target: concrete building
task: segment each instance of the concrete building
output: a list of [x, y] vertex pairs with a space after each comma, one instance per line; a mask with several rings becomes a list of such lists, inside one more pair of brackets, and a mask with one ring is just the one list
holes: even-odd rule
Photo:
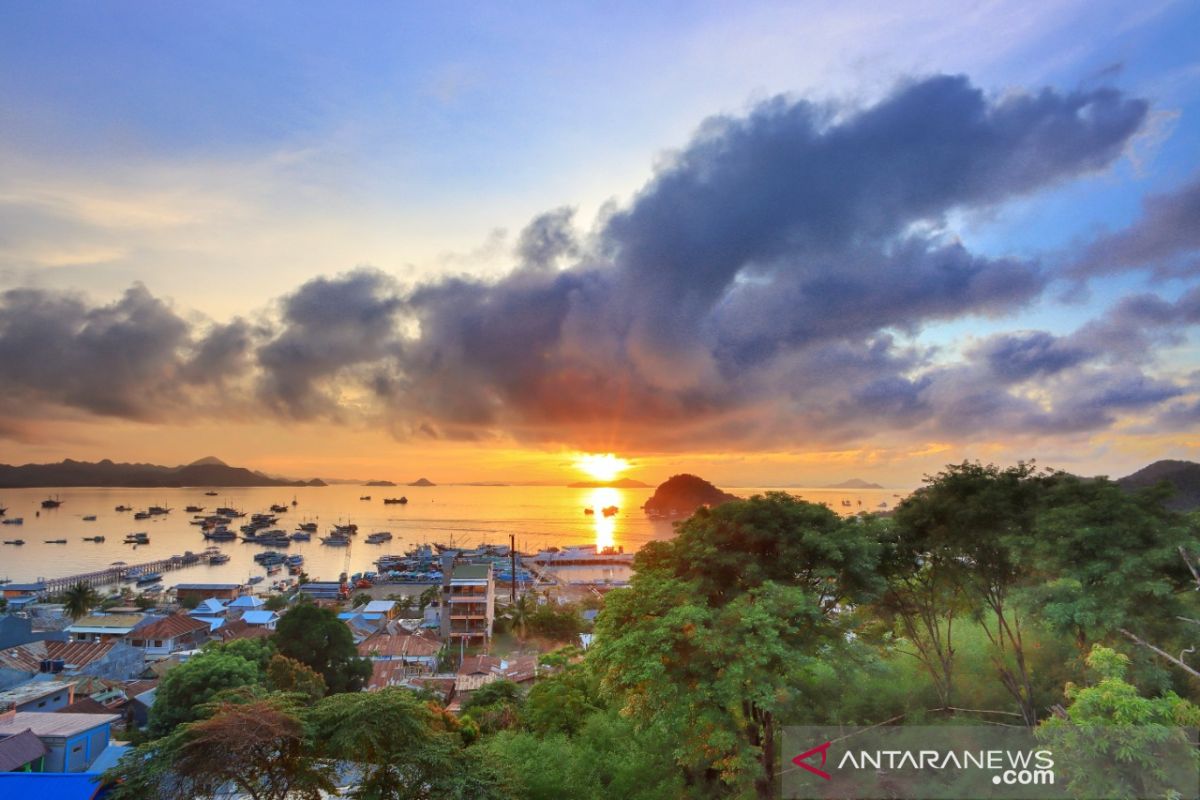
[[95, 614], [80, 618], [65, 629], [73, 642], [104, 642], [120, 640], [140, 626], [147, 623], [145, 615], [137, 614]]
[[130, 645], [143, 651], [147, 657], [164, 657], [178, 651], [194, 649], [207, 641], [211, 627], [208, 622], [183, 614], [173, 614], [137, 628], [124, 638]]
[[182, 583], [175, 586], [177, 602], [182, 603], [189, 598], [193, 597], [199, 602], [210, 598], [227, 601], [233, 601], [241, 595], [241, 585], [234, 583]]
[[466, 564], [453, 567], [448, 583], [444, 584], [442, 609], [443, 619], [443, 638], [469, 643], [486, 641], [491, 636], [494, 622], [495, 588], [492, 565], [486, 564]]
[[48, 772], [85, 772], [109, 744], [111, 726], [121, 720], [118, 715], [28, 712], [9, 711], [0, 715], [0, 736], [8, 736], [30, 731], [40, 740], [47, 750], [44, 760], [44, 770]]
[[71, 704], [74, 700], [74, 684], [52, 680], [32, 680], [24, 684], [0, 692], [0, 708], [7, 708], [11, 706], [18, 712], [34, 711], [47, 712], [57, 711]]

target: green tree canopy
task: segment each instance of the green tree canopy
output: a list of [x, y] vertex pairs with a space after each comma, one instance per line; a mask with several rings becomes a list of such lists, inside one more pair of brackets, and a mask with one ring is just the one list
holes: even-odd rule
[[167, 672], [159, 684], [149, 716], [148, 731], [154, 737], [164, 736], [180, 724], [194, 721], [209, 715], [208, 705], [228, 690], [261, 684], [262, 674], [258, 665], [237, 655], [219, 650], [214, 650], [201, 653]]
[[287, 612], [279, 619], [273, 639], [279, 653], [307, 665], [322, 676], [330, 693], [359, 691], [371, 676], [370, 661], [359, 656], [350, 630], [332, 610], [309, 604], [300, 604]]

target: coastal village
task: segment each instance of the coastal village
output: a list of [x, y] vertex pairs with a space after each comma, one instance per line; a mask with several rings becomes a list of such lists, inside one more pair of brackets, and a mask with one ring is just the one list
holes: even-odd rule
[[[419, 545], [400, 555], [380, 555], [374, 571], [339, 575], [335, 581], [312, 578], [304, 572], [303, 559], [281, 553], [291, 537], [274, 527], [286, 506], [251, 515], [237, 535], [227, 526], [244, 513], [231, 509], [194, 517], [212, 547], [153, 564], [116, 566], [106, 570], [31, 583], [9, 582], [0, 585], [5, 607], [0, 620], [0, 777], [60, 775], [56, 797], [89, 800], [104, 790], [98, 776], [116, 765], [148, 723], [163, 676], [214, 646], [275, 636], [279, 621], [299, 605], [330, 609], [349, 632], [358, 655], [371, 666], [361, 692], [400, 687], [431, 695], [449, 714], [458, 714], [472, 695], [491, 683], [507, 681], [524, 692], [566, 660], [578, 660], [591, 644], [591, 629], [607, 591], [626, 585], [633, 566], [633, 553], [590, 545], [552, 547], [532, 554], [516, 552], [512, 543], [460, 548], [444, 545]], [[244, 583], [190, 582], [180, 570], [223, 556], [217, 543], [236, 539], [263, 546], [254, 560], [270, 571], [286, 568], [291, 575], [269, 583], [260, 575]], [[668, 518], [684, 515], [686, 505], [730, 497], [688, 475], [681, 492], [674, 483], [646, 512]], [[356, 525], [338, 526], [320, 539], [329, 546], [343, 546], [359, 535]], [[392, 539], [388, 533], [364, 535], [374, 543]], [[570, 578], [572, 568], [585, 568], [589, 579]], [[302, 528], [292, 535], [309, 536], [314, 532]]]

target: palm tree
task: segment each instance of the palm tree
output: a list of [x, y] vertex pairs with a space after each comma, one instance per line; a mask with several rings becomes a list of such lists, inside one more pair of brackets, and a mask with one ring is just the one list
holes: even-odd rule
[[516, 631], [519, 640], [523, 641], [526, 636], [526, 631], [529, 620], [536, 611], [536, 603], [534, 597], [528, 593], [523, 593], [514, 604], [510, 605], [504, 610], [502, 618], [506, 620], [512, 630]]
[[64, 592], [62, 597], [65, 612], [73, 620], [77, 620], [87, 615], [89, 611], [100, 603], [101, 599], [97, 592], [90, 586], [81, 581], [75, 584]]
[[439, 599], [441, 594], [441, 587], [437, 586], [431, 586], [422, 592], [418, 600], [419, 610], [422, 615], [427, 607]]

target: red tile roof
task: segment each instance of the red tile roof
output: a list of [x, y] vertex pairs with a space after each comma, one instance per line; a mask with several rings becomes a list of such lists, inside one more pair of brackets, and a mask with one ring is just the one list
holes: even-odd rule
[[128, 634], [125, 638], [132, 640], [147, 641], [166, 640], [178, 638], [190, 634], [194, 634], [202, 631], [207, 632], [210, 627], [209, 623], [183, 614], [174, 614], [158, 621], [137, 629]]

